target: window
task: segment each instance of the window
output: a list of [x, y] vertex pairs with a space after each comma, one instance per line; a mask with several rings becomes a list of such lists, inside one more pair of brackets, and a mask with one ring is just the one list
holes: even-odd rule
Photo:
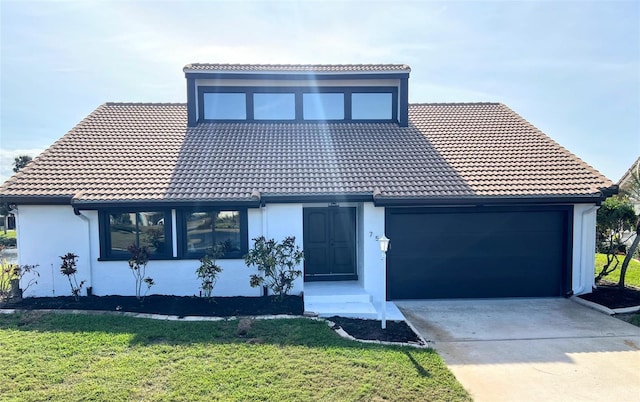
[[352, 93], [352, 120], [388, 120], [392, 119], [393, 105], [393, 98], [391, 93]]
[[183, 229], [179, 233], [182, 253], [184, 257], [198, 258], [204, 255], [209, 248], [221, 243], [227, 245], [227, 252], [223, 258], [241, 258], [248, 250], [246, 215], [246, 210], [230, 210], [201, 210], [183, 211], [181, 215], [181, 225]]
[[254, 102], [254, 120], [294, 120], [296, 117], [295, 102], [295, 93], [255, 93], [253, 98]]
[[317, 123], [346, 121], [363, 122], [369, 121], [390, 122], [398, 119], [398, 88], [388, 86], [248, 86], [198, 86], [198, 116], [201, 121], [250, 122], [313, 122]]
[[148, 246], [151, 258], [170, 257], [172, 253], [170, 229], [171, 214], [166, 211], [113, 211], [102, 214], [101, 225], [101, 258], [127, 259], [130, 255], [128, 248], [134, 244], [140, 247]]
[[344, 111], [344, 93], [303, 93], [303, 120], [342, 120], [345, 118]]
[[246, 97], [245, 93], [203, 93], [204, 111], [204, 119], [209, 120], [246, 120]]

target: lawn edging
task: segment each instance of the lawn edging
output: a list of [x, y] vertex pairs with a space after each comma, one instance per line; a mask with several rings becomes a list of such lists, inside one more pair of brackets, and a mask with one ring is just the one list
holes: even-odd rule
[[273, 315], [243, 316], [218, 317], [208, 316], [184, 316], [129, 312], [117, 311], [91, 310], [37, 309], [0, 308], [0, 314], [12, 314], [28, 312], [59, 314], [109, 315], [158, 320], [165, 321], [183, 321], [198, 322], [207, 321], [211, 322], [226, 321], [233, 321], [242, 319], [265, 320], [290, 319], [295, 319], [299, 318], [326, 322], [329, 327], [336, 333], [343, 338], [362, 343], [375, 344], [391, 346], [407, 346], [421, 349], [430, 348], [429, 344], [412, 325], [405, 321], [418, 338], [423, 343], [405, 342], [395, 342], [359, 339], [352, 336], [339, 326], [333, 322], [327, 319], [319, 317], [313, 317], [302, 315], [289, 315], [285, 314]]
[[632, 313], [640, 311], [640, 305], [628, 307], [612, 309], [594, 302], [586, 300], [578, 296], [573, 296], [569, 298], [577, 303], [596, 310], [609, 315], [621, 314], [628, 313]]

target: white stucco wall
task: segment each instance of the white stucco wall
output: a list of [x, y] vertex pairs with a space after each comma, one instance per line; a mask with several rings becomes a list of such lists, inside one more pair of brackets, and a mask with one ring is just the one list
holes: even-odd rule
[[79, 256], [76, 276], [78, 281], [90, 279], [89, 264], [89, 233], [86, 221], [75, 215], [72, 208], [68, 206], [38, 206], [22, 205], [17, 207], [17, 228], [18, 264], [39, 264], [38, 271], [40, 275], [37, 285], [33, 285], [24, 293], [24, 297], [71, 295], [70, 286], [66, 277], [60, 273], [61, 256], [71, 251]]
[[[98, 213], [94, 211], [82, 211], [84, 217], [76, 216], [70, 206], [18, 206], [18, 256], [20, 264], [39, 264], [40, 277], [37, 284], [28, 289], [24, 297], [72, 295], [67, 278], [60, 274], [60, 256], [68, 252], [78, 254], [78, 281], [86, 280], [85, 289], [91, 285], [94, 295], [135, 295], [135, 281], [126, 261], [99, 261]], [[287, 236], [295, 236], [297, 244], [302, 247], [302, 206], [298, 204], [288, 204], [248, 210], [248, 226], [249, 248], [253, 244], [252, 239], [264, 234], [268, 238], [282, 239]], [[155, 285], [150, 289], [149, 294], [198, 295], [200, 290], [195, 271], [199, 264], [198, 259], [188, 260], [151, 260], [147, 266], [147, 275], [154, 279]], [[217, 296], [261, 296], [261, 289], [249, 287], [249, 276], [257, 271], [253, 268], [248, 268], [242, 259], [218, 260], [223, 269], [213, 293]], [[303, 289], [303, 280], [299, 277], [291, 294], [299, 294]], [[175, 250], [176, 242], [175, 235], [172, 242]], [[91, 228], [89, 233], [88, 221]]]
[[[363, 272], [360, 278], [364, 288], [372, 297], [375, 303], [381, 301], [384, 283], [383, 280], [383, 263], [379, 243], [376, 239], [379, 236], [385, 234], [385, 208], [381, 207], [376, 207], [371, 203], [364, 203], [361, 208], [362, 248], [362, 254], [360, 255]], [[393, 247], [393, 239], [391, 239], [390, 247]]]
[[591, 292], [594, 284], [595, 262], [596, 217], [597, 207], [593, 204], [574, 204], [573, 229], [573, 248], [572, 257], [573, 261], [572, 274], [572, 291], [577, 295]]

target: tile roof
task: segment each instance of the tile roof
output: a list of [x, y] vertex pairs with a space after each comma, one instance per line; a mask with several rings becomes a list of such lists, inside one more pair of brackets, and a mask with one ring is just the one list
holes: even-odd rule
[[205, 123], [188, 129], [185, 104], [143, 104], [109, 103], [102, 105], [16, 175], [0, 186], [0, 197], [74, 196], [75, 202], [113, 202], [134, 200], [177, 201], [220, 201], [249, 200], [256, 189], [263, 196], [279, 196], [336, 194], [371, 195], [376, 187], [381, 191], [380, 198], [417, 198], [427, 200], [441, 198], [599, 196], [600, 190], [613, 186], [612, 182], [552, 140], [506, 106], [495, 103], [461, 104], [410, 104], [408, 128], [391, 123]]
[[185, 66], [182, 71], [213, 71], [236, 72], [339, 72], [343, 72], [347, 73], [356, 72], [410, 72], [410, 66], [403, 64], [337, 64], [333, 65], [317, 64], [301, 65], [303, 64], [222, 64], [200, 63], [193, 63]]

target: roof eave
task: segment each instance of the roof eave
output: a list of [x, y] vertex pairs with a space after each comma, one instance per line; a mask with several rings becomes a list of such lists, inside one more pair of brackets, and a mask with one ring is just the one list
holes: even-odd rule
[[496, 196], [474, 197], [387, 197], [382, 196], [375, 198], [374, 202], [376, 206], [390, 207], [397, 206], [452, 206], [456, 205], [465, 206], [496, 205], [540, 205], [594, 203], [598, 205], [609, 196], [599, 195], [588, 195], [582, 196], [578, 195], [544, 196]]

